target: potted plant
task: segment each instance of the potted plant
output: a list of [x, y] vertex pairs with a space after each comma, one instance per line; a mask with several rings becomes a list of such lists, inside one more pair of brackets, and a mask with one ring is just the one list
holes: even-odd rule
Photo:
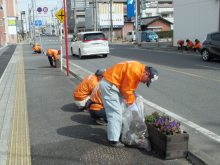
[[171, 117], [166, 115], [166, 114], [161, 115], [157, 112], [155, 112], [151, 115], [145, 117], [147, 127], [149, 134], [149, 138], [151, 142], [152, 148], [154, 150], [161, 156], [165, 159], [169, 159], [182, 158], [187, 156], [188, 150], [188, 146], [189, 134], [188, 134], [180, 128], [181, 124], [180, 122], [172, 121], [171, 122]]

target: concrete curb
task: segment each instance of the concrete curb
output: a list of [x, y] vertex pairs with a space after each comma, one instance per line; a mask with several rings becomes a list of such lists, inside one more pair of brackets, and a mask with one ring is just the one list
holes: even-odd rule
[[[185, 158], [188, 159], [192, 164], [201, 165], [219, 165], [219, 162], [218, 162], [213, 158], [209, 156], [203, 152], [199, 150], [198, 150], [195, 148], [190, 144], [188, 144], [188, 156]], [[69, 70], [70, 75], [74, 76], [77, 80], [81, 81], [87, 76], [81, 76], [76, 73], [74, 73], [74, 71], [70, 69]], [[66, 66], [64, 65], [62, 66], [65, 71], [67, 70]], [[88, 75], [88, 73], [85, 74]]]

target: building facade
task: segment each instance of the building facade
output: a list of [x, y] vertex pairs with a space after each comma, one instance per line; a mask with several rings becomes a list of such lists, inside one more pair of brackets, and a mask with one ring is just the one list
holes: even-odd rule
[[17, 43], [18, 39], [17, 30], [18, 17], [17, 0], [0, 0], [0, 44], [3, 45], [7, 45], [7, 43]]
[[193, 41], [193, 43], [195, 39], [200, 39], [198, 40], [202, 41], [206, 38], [207, 34], [212, 32], [219, 31], [220, 31], [220, 1], [218, 0], [175, 0], [174, 3], [174, 18], [175, 22], [174, 39], [174, 46], [177, 46], [177, 41], [180, 39], [185, 39], [183, 40], [189, 39]]
[[[165, 19], [172, 23], [174, 23], [174, 19], [173, 14], [174, 11], [173, 0], [165, 0], [149, 1], [150, 0], [146, 1], [146, 9], [144, 10], [142, 10], [142, 15], [141, 13], [142, 18], [144, 18], [154, 16], [160, 16]], [[172, 31], [174, 27], [173, 25], [172, 25], [171, 26]]]

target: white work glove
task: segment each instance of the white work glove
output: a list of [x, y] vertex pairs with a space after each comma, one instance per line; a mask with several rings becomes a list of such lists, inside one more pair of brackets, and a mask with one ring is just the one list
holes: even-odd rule
[[137, 107], [136, 103], [131, 104], [129, 107], [129, 109], [130, 107], [132, 111], [138, 111], [138, 107]]
[[135, 97], [137, 97], [144, 98], [142, 96], [134, 91], [133, 93]]

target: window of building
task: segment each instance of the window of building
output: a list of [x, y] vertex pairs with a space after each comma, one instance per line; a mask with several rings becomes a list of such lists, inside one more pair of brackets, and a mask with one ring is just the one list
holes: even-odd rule
[[169, 17], [169, 14], [161, 14], [162, 17]]
[[2, 26], [2, 19], [0, 19], [0, 26]]
[[3, 10], [3, 4], [0, 4], [0, 10]]

